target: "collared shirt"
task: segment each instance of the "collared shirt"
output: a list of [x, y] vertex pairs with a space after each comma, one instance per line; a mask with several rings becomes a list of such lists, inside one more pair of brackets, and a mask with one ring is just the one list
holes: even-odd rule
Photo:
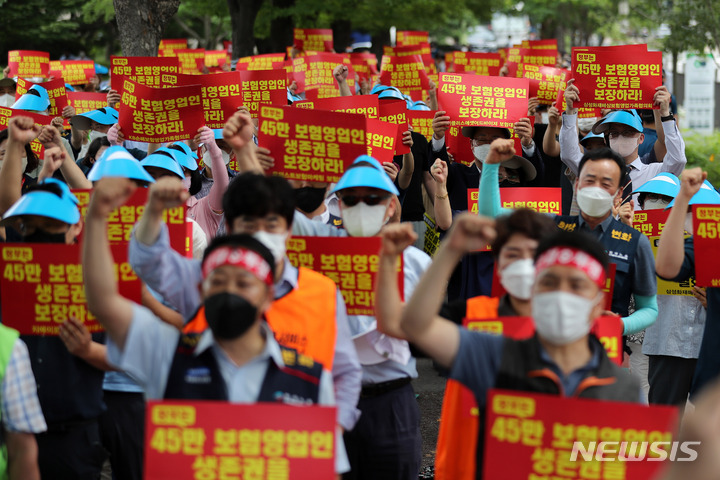
[[612, 214], [610, 215], [592, 230], [589, 225], [585, 220], [582, 215], [583, 214], [578, 215], [579, 223], [579, 228], [589, 233], [599, 240], [601, 240], [603, 235], [609, 228], [613, 220]]
[[18, 338], [14, 344], [2, 384], [2, 417], [4, 426], [9, 432], [40, 433], [48, 429], [43, 415], [37, 393], [37, 389], [27, 348], [23, 341]]
[[[167, 226], [163, 224], [158, 239], [155, 244], [148, 246], [138, 242], [133, 231], [129, 247], [129, 261], [136, 273], [152, 289], [161, 294], [165, 301], [176, 309], [185, 318], [189, 318], [203, 302], [196, 286], [202, 282], [201, 262], [184, 257], [170, 248]], [[347, 430], [352, 429], [359, 418], [360, 412], [356, 407], [360, 392], [360, 379], [362, 374], [356, 352], [351, 340], [345, 304], [339, 289], [336, 293], [336, 325], [337, 331], [332, 373], [335, 385], [338, 408], [338, 422]], [[298, 286], [298, 271], [285, 257], [282, 277], [274, 284], [274, 294], [276, 299], [282, 297]]]

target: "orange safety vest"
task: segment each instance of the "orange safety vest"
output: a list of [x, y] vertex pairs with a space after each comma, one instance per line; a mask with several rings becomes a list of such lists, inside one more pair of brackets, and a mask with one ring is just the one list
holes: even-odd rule
[[[265, 315], [266, 320], [274, 333], [278, 343], [311, 357], [314, 361], [323, 365], [326, 370], [330, 371], [333, 364], [337, 326], [336, 319], [337, 286], [332, 280], [317, 272], [301, 267], [298, 274], [298, 285], [283, 297], [274, 301]], [[200, 307], [194, 318], [183, 327], [183, 333], [200, 333], [208, 327], [204, 312], [204, 307]]]
[[[476, 472], [476, 454], [479, 425], [478, 410], [474, 396], [468, 388], [454, 380], [448, 378], [446, 386], [441, 415], [435, 462], [435, 480], [474, 480]], [[466, 301], [467, 309], [466, 318], [480, 319], [497, 317], [499, 298], [479, 296], [471, 298]]]

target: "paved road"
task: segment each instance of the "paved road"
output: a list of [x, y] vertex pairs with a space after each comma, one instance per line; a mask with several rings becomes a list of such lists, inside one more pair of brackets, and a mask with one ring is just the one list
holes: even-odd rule
[[422, 467], [434, 466], [435, 450], [439, 426], [439, 421], [445, 385], [445, 379], [439, 375], [432, 365], [432, 361], [428, 359], [417, 359], [417, 369], [420, 377], [413, 382], [413, 386], [418, 397], [418, 401], [421, 417], [420, 426], [423, 439], [423, 458]]

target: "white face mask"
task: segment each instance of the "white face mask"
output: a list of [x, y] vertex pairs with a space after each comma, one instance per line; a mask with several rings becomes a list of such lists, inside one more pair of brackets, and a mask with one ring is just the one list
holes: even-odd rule
[[286, 251], [286, 244], [288, 236], [288, 233], [270, 233], [263, 231], [257, 231], [252, 236], [264, 245], [272, 254], [276, 264], [281, 262], [284, 259]]
[[646, 199], [643, 204], [643, 210], [647, 210], [664, 209], [669, 203], [669, 201], [664, 199]]
[[192, 181], [190, 176], [184, 176], [182, 180], [183, 185], [185, 188], [185, 189], [189, 191], [191, 185], [191, 181]]
[[[210, 154], [208, 150], [205, 150], [204, 154], [203, 155], [203, 163], [206, 167], [211, 169], [212, 171], [212, 163], [211, 165], [212, 160]], [[227, 166], [229, 164], [231, 157], [230, 159], [230, 154], [227, 153], [223, 151], [221, 151], [222, 157], [225, 165]]]
[[522, 300], [527, 300], [531, 298], [531, 294], [535, 279], [535, 269], [533, 259], [522, 259], [515, 261], [499, 272], [499, 276], [501, 284], [509, 294]]
[[231, 157], [231, 155], [230, 154], [223, 151], [221, 152], [224, 163], [226, 166], [230, 163]]
[[2, 94], [4, 95], [0, 95], [0, 106], [9, 108], [15, 101], [15, 96], [11, 94]]
[[476, 159], [483, 163], [487, 157], [490, 151], [490, 144], [486, 144], [473, 147], [473, 154]]
[[532, 300], [532, 313], [538, 335], [554, 345], [565, 345], [575, 341], [589, 333], [591, 327], [590, 315], [597, 301], [589, 300], [583, 297], [562, 291], [555, 291], [533, 295]]
[[609, 138], [609, 144], [610, 148], [615, 151], [623, 157], [627, 157], [631, 155], [635, 150], [638, 146], [639, 136], [638, 138], [632, 137], [626, 137], [620, 136], [616, 138]]
[[590, 186], [578, 190], [577, 195], [578, 206], [582, 212], [591, 217], [602, 217], [612, 210], [613, 202], [613, 196], [603, 189], [595, 186]]
[[343, 226], [350, 236], [357, 237], [369, 237], [378, 234], [385, 222], [385, 216], [387, 209], [387, 205], [381, 204], [370, 206], [360, 201], [357, 205], [351, 207], [343, 206], [341, 212], [343, 222]]
[[686, 215], [686, 218], [684, 223], [684, 227], [685, 231], [692, 235], [694, 234], [693, 229], [693, 223], [692, 212], [688, 212]]
[[596, 116], [592, 118], [582, 118], [578, 119], [578, 129], [583, 132], [588, 132], [597, 121], [597, 120]]
[[89, 136], [89, 142], [91, 142], [97, 138], [104, 138], [108, 136], [106, 135], [108, 134], [97, 131], [91, 130]]
[[540, 123], [543, 124], [548, 124], [549, 122], [549, 114], [548, 112], [544, 112], [542, 113], [541, 114], [541, 119]]

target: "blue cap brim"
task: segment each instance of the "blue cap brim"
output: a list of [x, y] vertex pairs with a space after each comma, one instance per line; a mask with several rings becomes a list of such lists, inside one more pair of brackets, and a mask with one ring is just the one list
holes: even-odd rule
[[[344, 189], [359, 187], [376, 188], [399, 196], [399, 192], [391, 180], [378, 161], [371, 157], [364, 155], [353, 161], [353, 165], [361, 164], [347, 169], [331, 193], [334, 193]], [[362, 164], [367, 162], [367, 165]]]
[[36, 111], [41, 112], [47, 110], [49, 107], [49, 101], [45, 100], [40, 97], [30, 94], [24, 94], [9, 108], [30, 111]]
[[172, 158], [162, 154], [153, 153], [141, 161], [140, 164], [143, 168], [154, 167], [164, 169], [176, 175], [181, 179], [185, 178], [182, 168], [178, 162]]
[[118, 112], [114, 109], [110, 107], [104, 107], [104, 109], [98, 109], [76, 115], [69, 121], [72, 125], [81, 130], [90, 130], [90, 121], [94, 121], [99, 124], [104, 125], [112, 125], [118, 122], [119, 116]]
[[[691, 198], [688, 204], [691, 205], [697, 204], [720, 205], [720, 193], [717, 192], [708, 181], [705, 181], [698, 192]], [[666, 209], [670, 208], [674, 205], [675, 199], [666, 207]]]
[[136, 159], [117, 158], [97, 161], [88, 173], [87, 179], [94, 182], [106, 177], [121, 177], [150, 183], [154, 183], [154, 180], [140, 164]]
[[5, 225], [8, 219], [29, 215], [51, 218], [72, 225], [76, 224], [80, 219], [80, 213], [76, 205], [67, 197], [60, 198], [55, 193], [44, 191], [31, 191], [23, 196], [6, 212], [0, 225]]
[[640, 133], [644, 132], [643, 131], [642, 119], [636, 113], [634, 114], [627, 111], [619, 110], [611, 112], [603, 119], [592, 127], [592, 132], [596, 134], [601, 134], [608, 130], [611, 123], [623, 124], [631, 127]]

